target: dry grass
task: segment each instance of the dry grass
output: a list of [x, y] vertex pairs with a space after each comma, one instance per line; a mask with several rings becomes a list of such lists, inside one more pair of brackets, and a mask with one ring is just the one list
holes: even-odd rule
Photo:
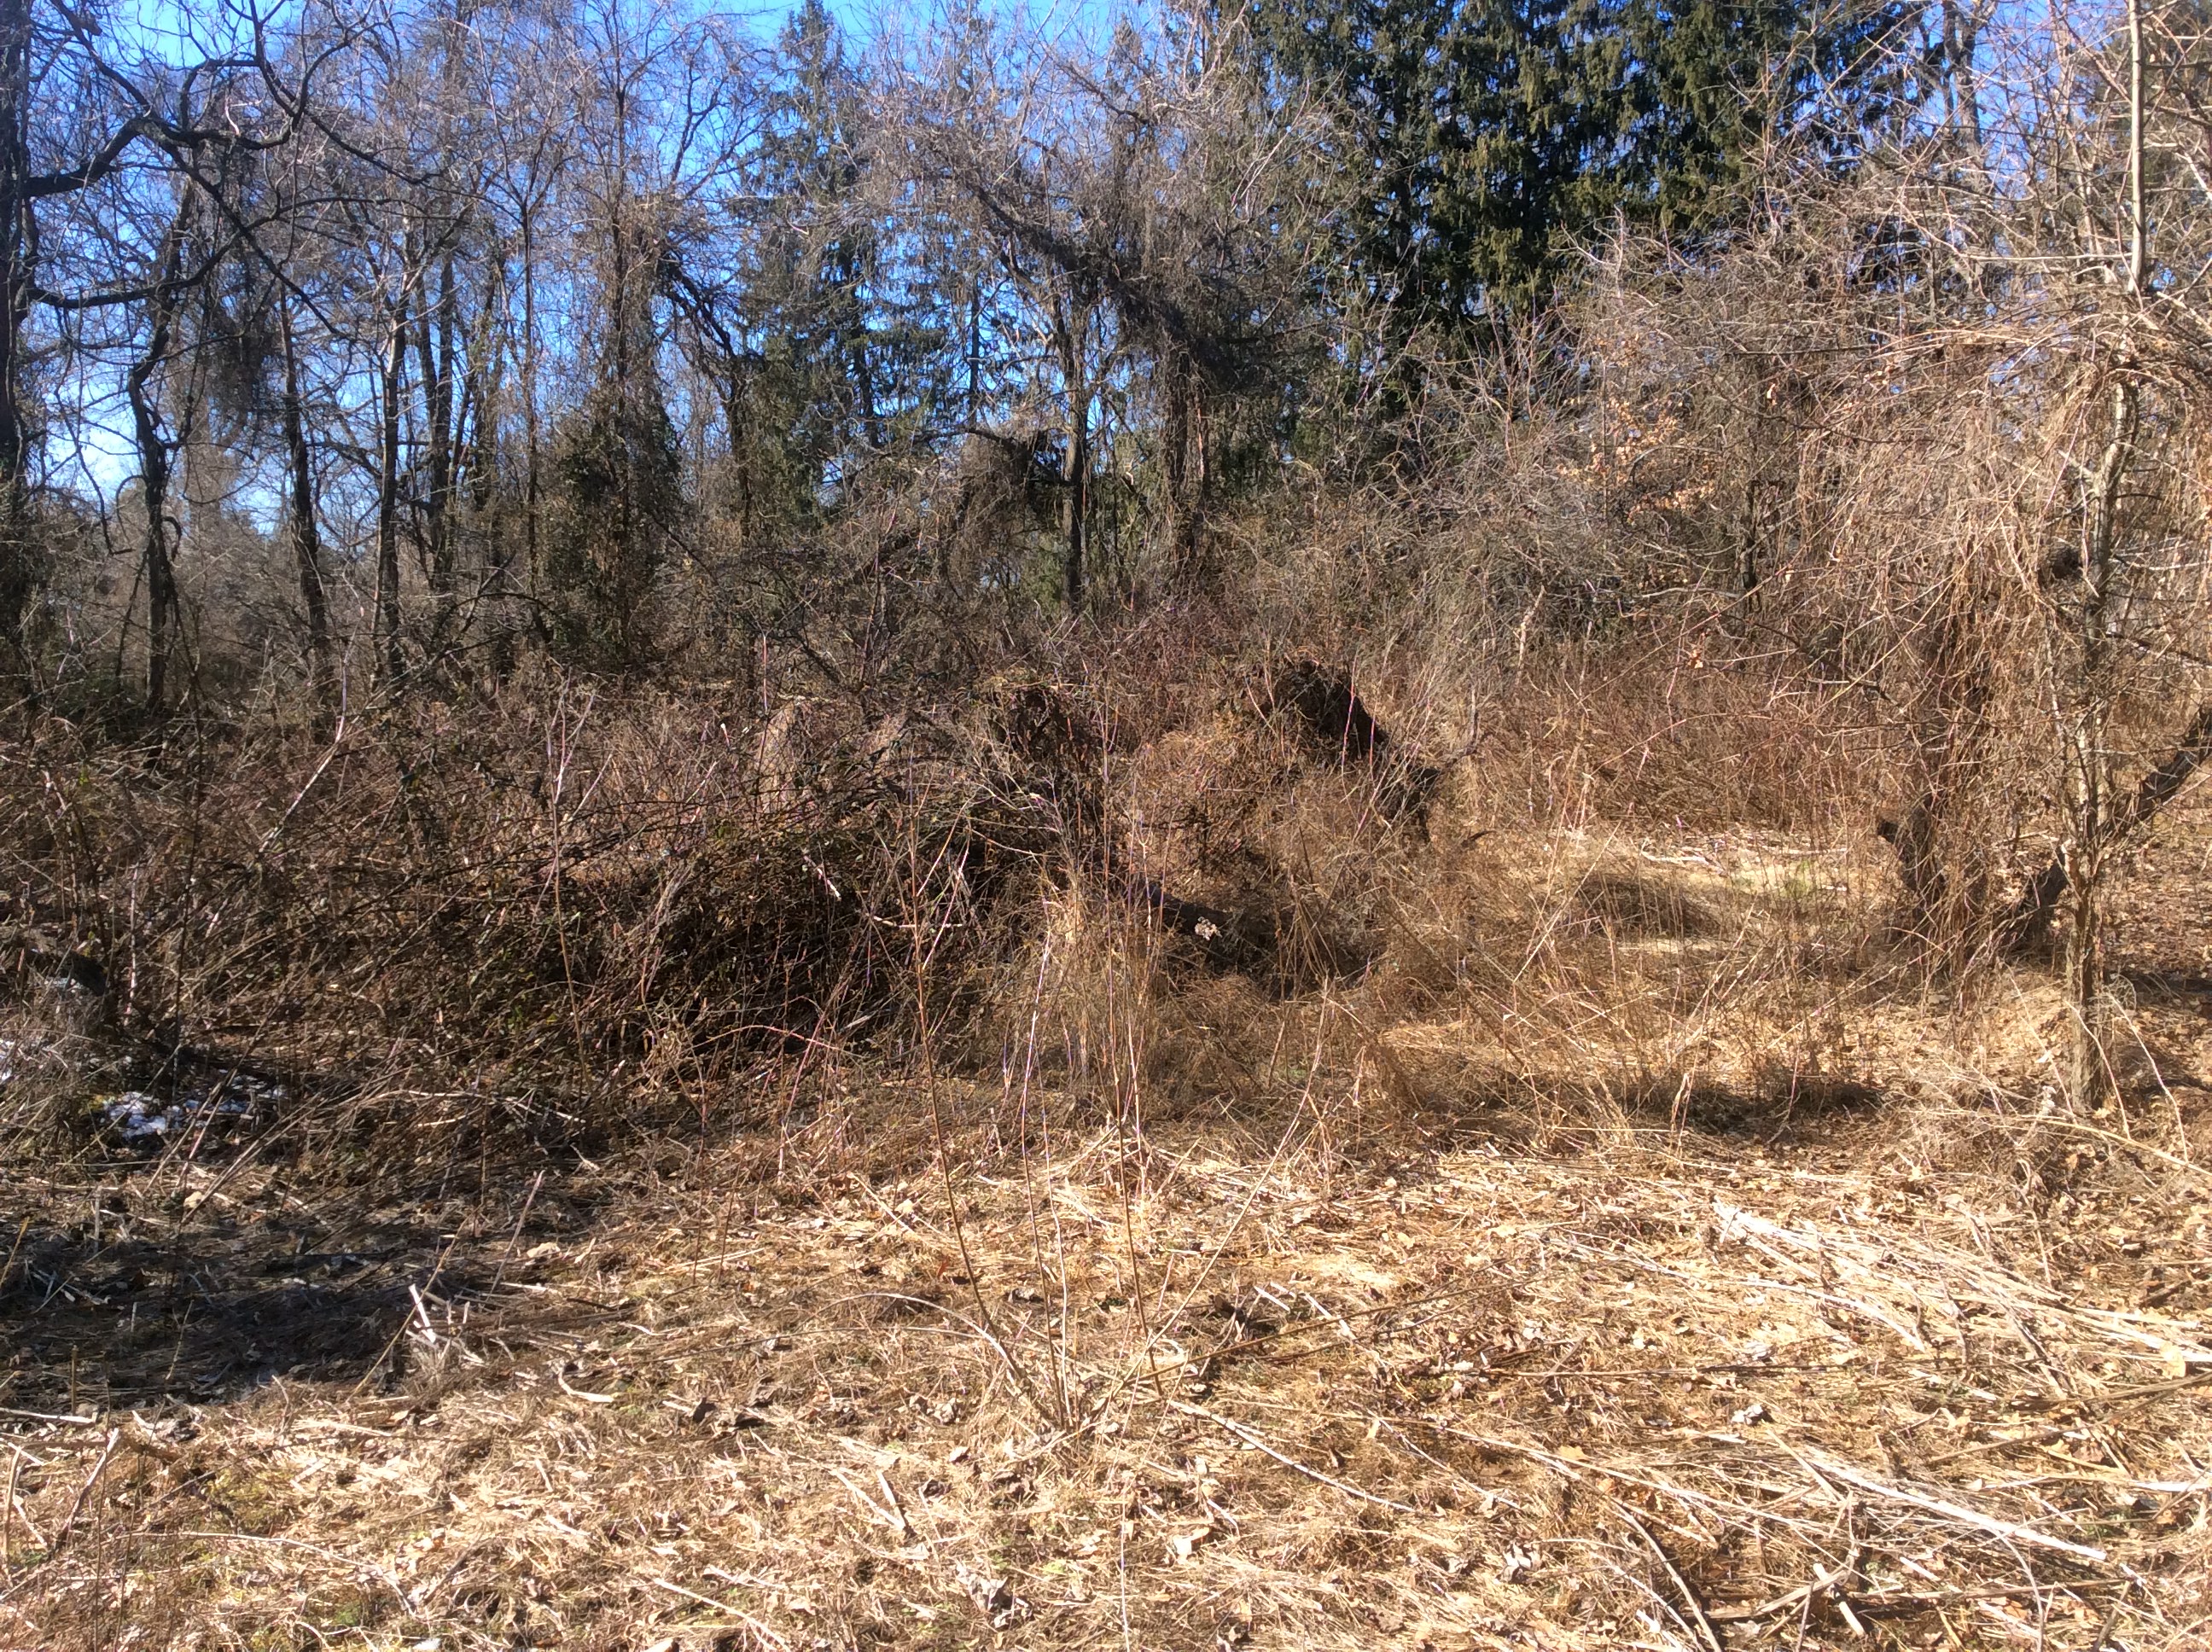
[[[1425, 818], [1392, 812], [1378, 777], [1315, 751], [1239, 696], [1137, 665], [1157, 697], [994, 682], [973, 722], [876, 723], [830, 708], [705, 733], [676, 706], [538, 725], [539, 756], [487, 737], [479, 769], [438, 729], [363, 743], [337, 794], [205, 832], [198, 883], [161, 846], [196, 840], [166, 795], [95, 782], [46, 815], [43, 867], [81, 867], [72, 911], [114, 914], [129, 865], [184, 912], [254, 912], [192, 971], [161, 960], [162, 920], [137, 920], [120, 955], [295, 1057], [294, 1100], [252, 1127], [131, 1154], [78, 1128], [86, 1086], [139, 1070], [106, 1029], [33, 996], [3, 1036], [58, 1040], [59, 1062], [7, 1090], [21, 1152], [0, 1186], [0, 1646], [1581, 1647], [2197, 1647], [2212, 1620], [2212, 1351], [2202, 814], [2164, 818], [2124, 912], [2119, 1102], [2082, 1113], [2058, 1084], [2064, 1014], [2050, 975], [2027, 964], [1934, 984], [1888, 924], [1898, 876], [1856, 793], [1751, 774], [1705, 818], [1680, 811], [1723, 727], [1564, 689], [1455, 768]], [[1273, 926], [1278, 956], [1234, 973], [1116, 890], [1111, 866]], [[1741, 722], [1754, 688], [1691, 683]], [[362, 799], [408, 829], [349, 833]]]
[[[1166, 1127], [1142, 1139], [1042, 1106], [1010, 1117], [998, 1096], [952, 1095], [957, 1224], [926, 1162], [912, 1092], [883, 1091], [795, 1132], [776, 1184], [757, 1142], [633, 1169], [614, 1197], [590, 1175], [414, 1211], [416, 1248], [381, 1273], [395, 1346], [315, 1357], [314, 1331], [360, 1284], [266, 1285], [258, 1359], [297, 1364], [236, 1395], [219, 1374], [102, 1369], [64, 1392], [62, 1344], [100, 1328], [95, 1297], [49, 1308], [5, 1394], [17, 1514], [4, 1596], [10, 1644], [302, 1645], [348, 1632], [368, 1645], [850, 1645], [1706, 1646], [1725, 1644], [2200, 1645], [2208, 1570], [2204, 1203], [2201, 1175], [2097, 1126], [2001, 1113], [1850, 1125], [1816, 1147], [1766, 1150], [1707, 1139], [1544, 1156], [1360, 1132], [1358, 1096], [1322, 1099], [1255, 1128]], [[108, 1246], [331, 1226], [250, 1170], [185, 1212], [110, 1185]], [[2063, 1216], [2014, 1171], [2072, 1151]], [[1363, 1152], [1321, 1151], [1329, 1131], [1363, 1136]], [[175, 1359], [173, 1313], [146, 1349]], [[49, 1213], [91, 1190], [49, 1187]]]
[[[1415, 881], [1376, 874], [1382, 965], [1298, 994], [1192, 971], [1123, 915], [1067, 895], [1040, 931], [1000, 1082], [818, 1054], [780, 1068], [768, 1127], [539, 1166], [474, 1161], [422, 1096], [396, 1114], [424, 1130], [412, 1171], [349, 1185], [344, 1156], [85, 1166], [12, 1187], [5, 1426], [10, 1495], [0, 1636], [9, 1646], [881, 1646], [2196, 1647], [2212, 1620], [2212, 1436], [2201, 1385], [2212, 1377], [2203, 1027], [2192, 986], [2142, 978], [2121, 1108], [2078, 1117], [2045, 1084], [2058, 1005], [2040, 975], [1998, 975], [1968, 1015], [1900, 986], [1861, 919], [1882, 869], [1870, 853], [1768, 836], [1648, 840], [1570, 830], [1449, 849]], [[2132, 931], [2169, 955], [2195, 928], [2175, 902], [2140, 902]], [[2179, 859], [2202, 827], [2177, 818], [2158, 853]]]
[[[0, 745], [0, 977], [15, 987], [0, 1028], [0, 1646], [57, 1648], [1627, 1647], [2197, 1649], [2212, 1643], [2211, 829], [2165, 797], [2203, 761], [2204, 355], [2178, 288], [2044, 279], [2106, 261], [2069, 112], [2008, 224], [2003, 189], [1961, 204], [1951, 159], [1802, 185], [1691, 272], [1669, 248], [1622, 246], [1549, 334], [1462, 375], [1438, 360], [1386, 464], [1246, 494], [1224, 473], [1205, 531], [1217, 584], [1154, 586], [1115, 517], [1091, 608], [1057, 624], [960, 547], [932, 574], [933, 490], [891, 487], [793, 556], [697, 564], [696, 642], [622, 683], [523, 665], [491, 684], [428, 671], [320, 738], [274, 698], [106, 728], [29, 706]], [[2076, 902], [2070, 1007], [2048, 967], [2005, 954], [2006, 911], [2055, 849], [2118, 915], [2107, 1017], [2088, 896]], [[173, 1127], [155, 1151], [126, 1149], [87, 1106], [126, 1084]], [[969, 525], [1004, 552], [1029, 531], [1001, 513]], [[255, 1111], [188, 1111], [251, 1078]], [[2023, 110], [2052, 88], [2045, 31]], [[1596, 370], [1555, 401], [1564, 350]]]

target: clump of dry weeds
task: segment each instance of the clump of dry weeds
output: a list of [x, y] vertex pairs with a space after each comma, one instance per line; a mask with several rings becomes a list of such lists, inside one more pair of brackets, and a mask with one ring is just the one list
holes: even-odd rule
[[[349, 1180], [343, 1146], [60, 1168], [9, 1193], [7, 1526], [0, 1619], [22, 1644], [760, 1646], [1106, 1644], [1278, 1647], [2192, 1646], [2212, 1611], [2203, 1382], [2212, 1376], [2201, 1018], [2185, 992], [2144, 991], [2118, 1108], [2086, 1116], [2048, 1084], [2061, 1006], [2033, 972], [1994, 977], [1971, 1012], [1899, 984], [1861, 916], [1884, 868], [1868, 848], [1789, 837], [1556, 829], [1476, 838], [1446, 810], [1429, 853], [1372, 858], [1376, 964], [1296, 992], [1179, 957], [1141, 910], [1078, 879], [1053, 886], [990, 990], [998, 1011], [922, 1057], [805, 1046], [759, 1075], [748, 1129], [645, 1140], [596, 1165], [559, 1150], [519, 1168], [423, 1098], [407, 1174]], [[1320, 770], [1285, 805], [1268, 848], [1358, 829], [1355, 777]]]

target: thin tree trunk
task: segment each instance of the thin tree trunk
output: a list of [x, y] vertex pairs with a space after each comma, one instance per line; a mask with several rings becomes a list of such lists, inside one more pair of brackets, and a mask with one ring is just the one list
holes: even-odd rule
[[2133, 384], [2124, 378], [2112, 386], [2112, 431], [2094, 480], [2079, 632], [2080, 677], [2069, 726], [2064, 792], [2070, 832], [2058, 850], [2063, 908], [2063, 979], [2075, 1026], [2070, 1054], [2070, 1092], [2078, 1102], [2094, 1106], [2110, 1092], [2110, 1075], [2103, 1048], [2102, 875], [2114, 843], [2119, 813], [2110, 802], [2111, 629], [2120, 489], [2134, 449], [2137, 401]]
[[975, 430], [980, 418], [980, 385], [981, 346], [980, 279], [970, 279], [966, 349], [965, 422], [969, 431]]
[[29, 489], [30, 434], [22, 408], [22, 331], [32, 304], [32, 251], [24, 188], [31, 172], [28, 150], [31, 22], [30, 0], [0, 0], [0, 647], [9, 648], [23, 664], [23, 629], [35, 574], [36, 552], [30, 531]]
[[1942, 0], [1942, 23], [1951, 122], [1966, 149], [1970, 165], [1985, 179], [1986, 167], [1984, 127], [1979, 105], [1977, 58], [1979, 33], [1985, 17], [1979, 0], [1969, 7], [1956, 0]]
[[1746, 607], [1754, 606], [1761, 576], [1761, 533], [1760, 481], [1755, 473], [1746, 480], [1739, 536], [1736, 580], [1739, 593], [1747, 599]]
[[1085, 349], [1089, 325], [1089, 311], [1070, 303], [1060, 308], [1056, 334], [1067, 401], [1067, 440], [1062, 465], [1062, 531], [1064, 541], [1064, 592], [1069, 613], [1079, 614], [1083, 606], [1087, 571], [1085, 562], [1090, 462], [1090, 390], [1085, 369]]
[[425, 304], [417, 320], [416, 341], [426, 427], [428, 485], [424, 506], [428, 580], [437, 600], [436, 632], [442, 642], [449, 630], [455, 607], [456, 573], [451, 529], [451, 507], [453, 495], [453, 386], [454, 266], [450, 255], [442, 263], [439, 295], [434, 306]]
[[885, 428], [879, 410], [871, 334], [864, 313], [855, 303], [846, 331], [845, 345], [851, 376], [858, 394], [863, 430], [869, 446], [878, 452], [887, 445]]
[[381, 374], [380, 443], [377, 517], [376, 627], [381, 645], [381, 674], [386, 683], [396, 682], [401, 673], [398, 531], [398, 485], [401, 384], [404, 371], [406, 319], [404, 298], [396, 300], [389, 319]]
[[152, 296], [148, 301], [149, 334], [145, 350], [125, 374], [125, 388], [140, 464], [141, 501], [144, 513], [143, 544], [144, 573], [149, 603], [145, 708], [149, 715], [158, 717], [166, 710], [170, 664], [179, 624], [179, 602], [169, 528], [168, 497], [172, 472], [172, 447], [161, 427], [161, 383], [173, 347], [177, 300], [172, 288], [178, 276], [190, 207], [189, 198], [179, 204], [164, 238]]
[[2130, 233], [2127, 272], [2127, 289], [2130, 298], [2142, 296], [2148, 271], [2148, 240], [2144, 154], [2145, 66], [2141, 0], [2128, 0], [2127, 23], [2130, 54], [2129, 173]]
[[1166, 546], [1172, 576], [1177, 583], [1186, 583], [1194, 575], [1195, 513], [1190, 496], [1189, 455], [1194, 375], [1188, 355], [1174, 345], [1164, 347], [1158, 362], [1162, 484]]
[[544, 590], [541, 544], [541, 476], [533, 219], [532, 206], [526, 198], [520, 211], [523, 314], [523, 332], [520, 367], [525, 428], [524, 520], [526, 562], [532, 600], [532, 611], [543, 639], [543, 610], [537, 602]]
[[1080, 614], [1085, 599], [1086, 574], [1087, 484], [1090, 463], [1087, 406], [1079, 403], [1073, 408], [1067, 449], [1063, 467], [1062, 527], [1065, 542], [1064, 585], [1066, 606], [1071, 614]]
[[179, 599], [168, 530], [168, 489], [171, 475], [170, 448], [162, 429], [158, 406], [158, 389], [151, 388], [168, 355], [172, 341], [171, 304], [157, 297], [146, 353], [131, 366], [125, 383], [139, 458], [141, 502], [144, 514], [143, 551], [149, 604], [145, 708], [150, 715], [158, 716], [166, 709], [168, 670], [176, 627]]
[[[456, 420], [455, 499], [465, 502], [471, 521], [480, 524], [494, 508], [498, 483], [497, 443], [506, 390], [503, 354], [496, 348], [500, 317], [507, 301], [507, 265], [503, 255], [490, 261], [474, 331], [462, 343], [466, 361], [461, 374], [461, 406]], [[509, 556], [504, 545], [489, 549], [488, 574], [495, 586], [505, 588]]]
[[[2088, 544], [2084, 556], [2080, 641], [2081, 680], [2071, 735], [2074, 749], [2067, 778], [2072, 831], [2058, 856], [2065, 869], [2068, 903], [2063, 969], [2067, 998], [2073, 1012], [2071, 1091], [2077, 1103], [2094, 1107], [2111, 1094], [2113, 1076], [2104, 1049], [2105, 1011], [2101, 879], [2115, 838], [2116, 811], [2109, 798], [2112, 636], [2121, 490], [2135, 455], [2139, 410], [2137, 388], [2124, 359], [2112, 386], [2111, 433], [2094, 482]], [[2144, 73], [2141, 0], [2127, 0], [2130, 66], [2128, 173], [2130, 232], [2124, 276], [2130, 303], [2142, 296], [2148, 256], [2143, 154]]]
[[307, 626], [307, 650], [311, 692], [316, 704], [319, 728], [327, 728], [336, 712], [336, 685], [327, 594], [320, 567], [317, 489], [304, 415], [291, 308], [288, 301], [281, 309], [284, 369], [283, 425], [289, 467], [290, 525], [295, 560]]

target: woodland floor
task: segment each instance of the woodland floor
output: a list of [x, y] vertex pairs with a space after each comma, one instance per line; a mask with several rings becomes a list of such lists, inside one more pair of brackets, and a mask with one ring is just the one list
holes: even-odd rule
[[2033, 970], [2002, 982], [1973, 1029], [1890, 1001], [1852, 1011], [1858, 1071], [1731, 1103], [1690, 1084], [1606, 1125], [1532, 1127], [1513, 1102], [1446, 1094], [1422, 1061], [1474, 1036], [1449, 1014], [1394, 1025], [1348, 1094], [1295, 1085], [1118, 1124], [1096, 1102], [948, 1079], [863, 1082], [776, 1125], [522, 1167], [447, 1155], [401, 1197], [333, 1157], [276, 1162], [251, 1145], [9, 1169], [0, 1193], [0, 1646], [46, 1647], [1170, 1648], [2043, 1647], [2138, 1651], [2212, 1645], [2212, 960], [2201, 816], [2154, 847], [2122, 932], [2136, 1043], [2123, 1107], [2077, 1117], [2036, 1086], [2056, 1002]]

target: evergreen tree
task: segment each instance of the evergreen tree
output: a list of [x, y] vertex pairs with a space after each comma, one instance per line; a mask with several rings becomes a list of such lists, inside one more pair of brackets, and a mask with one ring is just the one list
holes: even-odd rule
[[739, 248], [726, 280], [716, 286], [688, 264], [675, 271], [675, 297], [688, 314], [720, 392], [731, 465], [724, 494], [747, 536], [779, 540], [820, 519], [857, 469], [902, 439], [920, 404], [936, 339], [907, 324], [881, 207], [866, 195], [865, 88], [821, 0], [808, 0], [787, 21], [775, 50], [762, 133], [746, 158], [731, 209], [739, 228]]
[[651, 276], [665, 235], [666, 200], [636, 197], [619, 173], [605, 203], [599, 324], [603, 330], [590, 386], [556, 433], [547, 568], [556, 597], [554, 615], [568, 652], [589, 662], [623, 669], [644, 662], [653, 648], [651, 604], [659, 575], [685, 509], [682, 461], [659, 366], [660, 336]]
[[628, 375], [604, 374], [555, 436], [553, 506], [548, 539], [548, 574], [556, 596], [553, 614], [563, 653], [586, 663], [623, 668], [642, 662], [653, 647], [649, 604], [669, 539], [684, 507], [680, 454], [656, 376], [648, 366], [633, 365]]
[[1346, 203], [1345, 257], [1372, 301], [1389, 307], [1399, 340], [1425, 324], [1456, 331], [1530, 315], [1544, 307], [1575, 240], [1601, 232], [1615, 217], [1692, 237], [1726, 222], [1741, 203], [1748, 164], [1769, 135], [1808, 135], [1837, 158], [1913, 106], [1924, 81], [1890, 48], [1905, 39], [1922, 0], [1868, 0], [1838, 13], [1798, 0], [1260, 0], [1252, 14], [1259, 68], [1280, 97], [1294, 90], [1319, 97], [1336, 115], [1344, 148], [1332, 159]]

